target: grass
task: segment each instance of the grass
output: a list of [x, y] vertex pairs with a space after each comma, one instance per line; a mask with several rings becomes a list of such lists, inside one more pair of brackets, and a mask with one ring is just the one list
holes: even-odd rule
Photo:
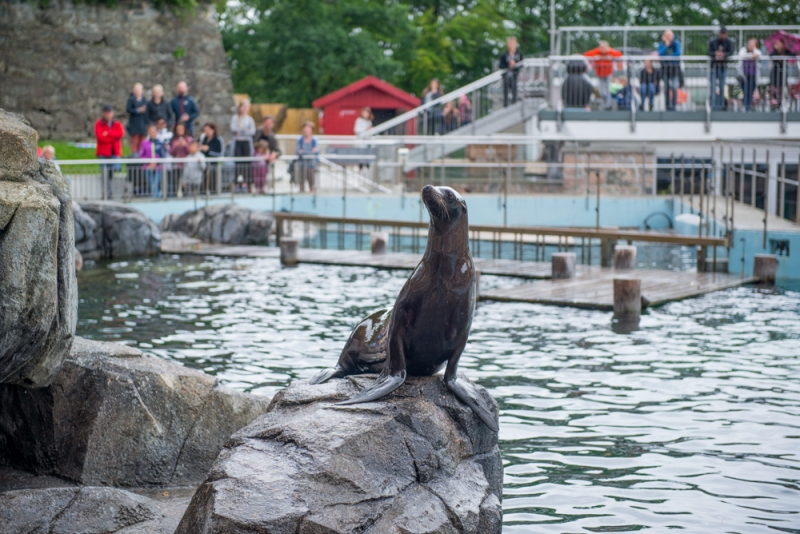
[[[71, 160], [75, 160], [96, 159], [95, 148], [79, 148], [75, 146], [71, 142], [50, 140], [40, 140], [38, 144], [39, 148], [48, 145], [54, 146], [56, 159], [61, 162]], [[62, 173], [67, 174], [99, 173], [100, 169], [99, 165], [61, 165]], [[123, 140], [123, 157], [128, 156], [130, 152], [130, 148], [126, 141], [128, 140]]]

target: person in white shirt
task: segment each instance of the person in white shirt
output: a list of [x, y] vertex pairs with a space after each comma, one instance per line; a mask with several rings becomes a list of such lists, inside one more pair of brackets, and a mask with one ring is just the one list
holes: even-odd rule
[[356, 120], [354, 126], [354, 134], [358, 135], [364, 132], [369, 129], [373, 126], [374, 115], [369, 107], [364, 107], [361, 111], [359, 116]]
[[[235, 157], [249, 157], [253, 156], [254, 150], [253, 138], [256, 132], [255, 120], [249, 115], [250, 101], [245, 99], [240, 102], [237, 108], [237, 114], [232, 117], [230, 125], [232, 136], [232, 155]], [[251, 161], [241, 162], [237, 161], [235, 165], [236, 171], [236, 179], [238, 183], [241, 176], [241, 186], [243, 189], [248, 187], [253, 182]]]
[[199, 150], [199, 145], [197, 141], [192, 141], [189, 146], [189, 153], [186, 157], [186, 161], [184, 165], [182, 179], [182, 187], [188, 194], [192, 194], [198, 191], [202, 183], [206, 166], [205, 156]]
[[746, 110], [751, 112], [752, 108], [752, 99], [756, 88], [758, 73], [759, 60], [761, 56], [761, 52], [758, 46], [758, 40], [754, 38], [748, 41], [747, 45], [739, 50], [739, 80], [743, 93], [743, 103]]

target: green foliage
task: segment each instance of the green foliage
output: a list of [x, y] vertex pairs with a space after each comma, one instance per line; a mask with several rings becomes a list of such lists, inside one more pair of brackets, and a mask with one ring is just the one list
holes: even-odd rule
[[173, 52], [173, 56], [177, 59], [179, 60], [184, 58], [187, 54], [187, 52], [186, 48], [182, 46], [178, 46]]
[[[220, 18], [224, 45], [229, 59], [236, 91], [246, 93], [258, 102], [282, 102], [294, 107], [308, 107], [313, 100], [371, 73], [419, 96], [431, 77], [439, 77], [445, 89], [453, 89], [489, 73], [508, 35], [517, 35], [525, 55], [546, 54], [549, 49], [549, 0], [241, 0], [230, 5]], [[795, 0], [697, 0], [672, 3], [661, 0], [559, 0], [556, 6], [557, 26], [598, 25], [715, 25], [721, 22], [728, 24], [800, 24], [800, 3]]]

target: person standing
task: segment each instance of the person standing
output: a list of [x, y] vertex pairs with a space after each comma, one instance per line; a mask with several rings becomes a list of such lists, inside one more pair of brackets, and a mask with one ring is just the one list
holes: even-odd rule
[[163, 119], [166, 123], [168, 128], [172, 128], [174, 122], [173, 117], [169, 103], [164, 98], [163, 87], [159, 84], [155, 84], [152, 89], [152, 95], [151, 100], [147, 102], [146, 115], [148, 125], [157, 123], [159, 119]]
[[306, 182], [308, 183], [310, 192], [314, 192], [315, 172], [317, 166], [319, 150], [316, 139], [313, 136], [313, 123], [306, 121], [303, 126], [301, 135], [296, 144], [296, 153], [299, 157], [296, 163], [296, 170], [300, 192], [304, 192]]
[[512, 36], [507, 38], [507, 50], [500, 56], [499, 69], [507, 69], [503, 76], [503, 83], [504, 107], [508, 107], [510, 99], [512, 104], [517, 102], [517, 82], [519, 69], [523, 59], [522, 53], [518, 50], [516, 37]]
[[640, 73], [640, 91], [641, 101], [639, 109], [643, 111], [645, 106], [645, 102], [649, 102], [649, 110], [653, 112], [654, 104], [654, 97], [660, 93], [661, 72], [654, 69], [652, 60], [645, 60], [643, 69]]
[[772, 111], [780, 109], [783, 98], [786, 81], [783, 74], [789, 69], [785, 69], [787, 60], [778, 58], [783, 57], [788, 57], [794, 55], [787, 49], [783, 40], [778, 38], [773, 44], [773, 49], [770, 55], [772, 63], [770, 74], [770, 102]]
[[674, 111], [676, 107], [678, 90], [681, 85], [681, 69], [679, 59], [665, 59], [668, 58], [679, 58], [681, 55], [681, 43], [675, 36], [672, 30], [668, 29], [663, 32], [662, 41], [658, 46], [658, 53], [661, 58], [662, 75], [665, 87], [665, 103], [667, 111]]
[[725, 103], [725, 89], [727, 74], [727, 67], [728, 59], [734, 54], [734, 40], [728, 37], [726, 26], [721, 26], [717, 36], [712, 38], [708, 42], [707, 53], [710, 59], [710, 79], [709, 94], [712, 110], [720, 110], [724, 109]]
[[364, 132], [369, 129], [373, 126], [374, 115], [369, 107], [364, 107], [360, 112], [359, 116], [356, 120], [354, 124], [354, 134], [358, 135]]
[[[95, 122], [96, 148], [96, 157], [99, 159], [119, 159], [122, 153], [121, 146], [121, 140], [124, 136], [125, 132], [121, 122], [117, 121], [114, 117], [114, 111], [113, 107], [109, 105], [105, 105], [102, 109], [102, 117]], [[101, 165], [101, 178], [103, 182], [103, 187], [107, 187], [107, 198], [112, 199], [112, 180], [114, 171], [119, 167], [118, 163]]]
[[256, 143], [261, 140], [267, 141], [269, 148], [269, 159], [268, 161], [271, 165], [281, 154], [281, 152], [278, 141], [274, 134], [275, 120], [272, 115], [267, 115], [262, 125], [262, 129], [257, 132], [253, 142]]
[[[213, 122], [206, 122], [203, 127], [203, 133], [200, 139], [200, 150], [205, 158], [212, 158], [221, 157], [224, 152], [224, 139], [218, 135], [216, 124]], [[210, 189], [212, 183], [215, 183], [217, 167], [215, 163], [209, 163], [206, 168], [207, 178], [206, 189]]]
[[148, 126], [148, 137], [142, 142], [138, 156], [141, 159], [148, 159], [153, 161], [144, 165], [145, 171], [146, 183], [148, 184], [151, 197], [156, 198], [161, 197], [161, 166], [155, 160], [164, 158], [166, 153], [163, 143], [158, 140], [158, 128], [154, 123]]
[[587, 67], [585, 59], [580, 56], [567, 62], [567, 77], [561, 88], [561, 94], [562, 102], [565, 108], [576, 109], [589, 110], [592, 96], [594, 89], [586, 73]]
[[[437, 133], [441, 133], [442, 113], [442, 106], [437, 104], [429, 108], [427, 112], [428, 116], [428, 134], [431, 135]], [[440, 82], [437, 78], [432, 78], [423, 93], [423, 104], [427, 104], [441, 97], [442, 93]]]
[[592, 62], [598, 81], [598, 91], [605, 110], [611, 109], [612, 105], [612, 97], [610, 87], [615, 66], [614, 58], [622, 57], [623, 54], [619, 51], [610, 47], [607, 41], [601, 40], [598, 47], [584, 53], [585, 57], [596, 58]]
[[758, 73], [758, 66], [761, 55], [761, 51], [758, 47], [758, 40], [753, 38], [749, 40], [746, 46], [741, 48], [738, 53], [739, 59], [739, 69], [740, 83], [743, 93], [743, 104], [746, 111], [752, 111], [752, 99], [756, 88]]
[[[186, 133], [186, 123], [179, 122], [175, 126], [169, 145], [168, 152], [174, 158], [186, 158], [189, 154], [189, 147], [192, 142], [192, 137]], [[172, 164], [168, 181], [169, 193], [170, 197], [175, 191], [180, 197], [182, 189], [180, 184], [182, 183], [181, 177], [183, 172], [184, 164], [179, 162]]]
[[[253, 139], [256, 132], [255, 123], [253, 119], [249, 114], [250, 104], [249, 100], [245, 99], [240, 102], [237, 108], [237, 114], [232, 117], [230, 125], [233, 147], [233, 156], [238, 158], [253, 157]], [[245, 184], [252, 183], [251, 162], [239, 162], [237, 161], [235, 165], [236, 171], [236, 181], [240, 176]]]
[[188, 84], [184, 81], [180, 81], [176, 86], [176, 91], [177, 95], [171, 100], [171, 112], [176, 119], [175, 123], [183, 123], [186, 127], [186, 131], [189, 136], [193, 136], [193, 130], [194, 122], [199, 115], [199, 107], [195, 99], [188, 94]]
[[199, 143], [193, 140], [189, 145], [188, 150], [187, 161], [184, 167], [181, 182], [182, 189], [185, 189], [188, 194], [193, 194], [199, 191], [201, 187], [206, 166], [205, 158], [202, 152], [199, 151]]
[[127, 131], [130, 137], [130, 149], [133, 154], [138, 153], [139, 147], [146, 136], [148, 123], [146, 115], [147, 106], [147, 102], [143, 94], [143, 85], [140, 83], [135, 83], [126, 105], [126, 111], [129, 116], [127, 127]]

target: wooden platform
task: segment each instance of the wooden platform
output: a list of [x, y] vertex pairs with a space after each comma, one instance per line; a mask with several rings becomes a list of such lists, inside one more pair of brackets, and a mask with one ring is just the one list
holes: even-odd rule
[[757, 278], [717, 273], [676, 272], [667, 270], [650, 270], [616, 271], [612, 269], [602, 269], [573, 279], [565, 280], [550, 280], [525, 284], [508, 288], [490, 290], [480, 293], [480, 300], [537, 303], [592, 309], [613, 310], [613, 279], [621, 277], [640, 278], [642, 296], [649, 300], [651, 306], [679, 300], [758, 281]]
[[[474, 265], [483, 274], [540, 280], [508, 288], [480, 291], [480, 300], [539, 303], [610, 311], [613, 307], [613, 278], [629, 276], [641, 279], [642, 295], [650, 301], [652, 306], [758, 281], [757, 278], [715, 273], [678, 272], [666, 270], [650, 270], [616, 271], [612, 269], [581, 265], [576, 266], [576, 277], [568, 280], [550, 280], [551, 267], [549, 262], [537, 262], [475, 258]], [[373, 267], [381, 269], [413, 270], [420, 261], [421, 254], [398, 253], [374, 255], [367, 251], [314, 249], [299, 249], [298, 258], [301, 263]], [[162, 252], [168, 253], [234, 257], [279, 258], [279, 250], [275, 247], [216, 245], [194, 242], [182, 242], [167, 240], [162, 242]]]

